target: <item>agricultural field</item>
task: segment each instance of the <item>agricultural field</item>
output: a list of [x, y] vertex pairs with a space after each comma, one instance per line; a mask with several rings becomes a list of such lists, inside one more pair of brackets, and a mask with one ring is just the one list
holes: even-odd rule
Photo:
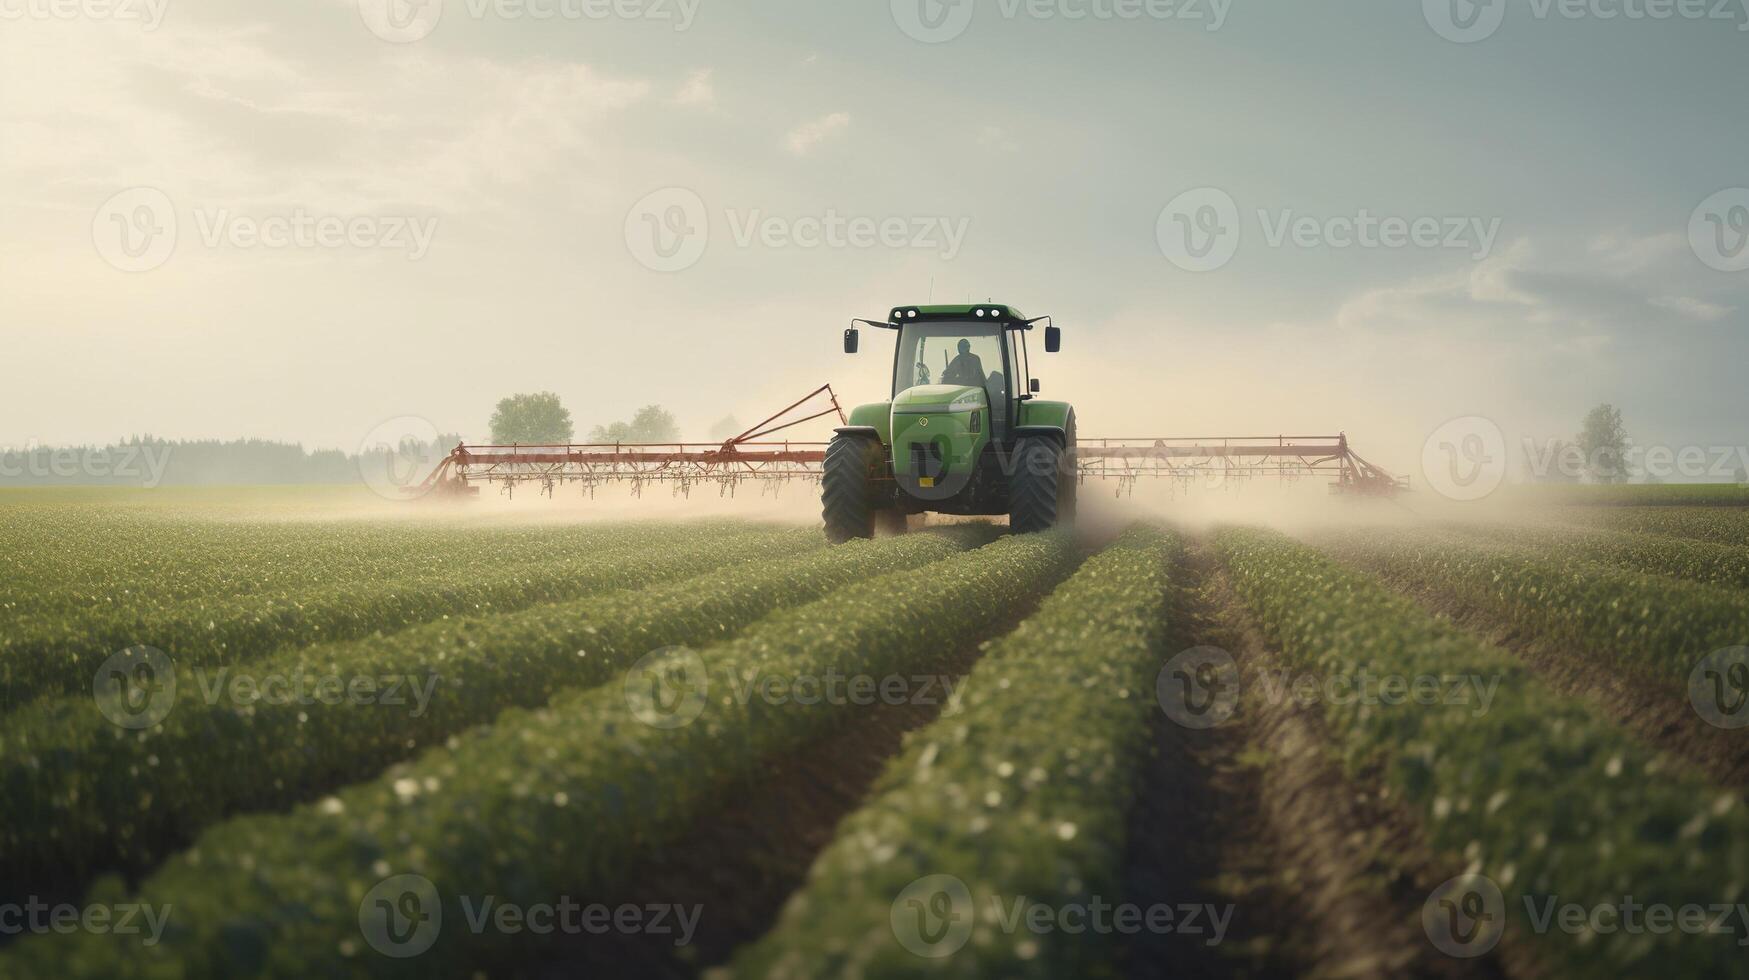
[[1075, 526], [1022, 536], [995, 522], [939, 522], [832, 546], [818, 524], [741, 519], [591, 520], [465, 504], [370, 509], [329, 491], [0, 491], [0, 911], [0, 977], [458, 976], [822, 977], [1745, 976], [1749, 954], [1749, 510], [1697, 492], [1649, 489], [1521, 500], [1483, 512], [1357, 513], [1289, 524], [1269, 517], [1202, 523], [1092, 506]]

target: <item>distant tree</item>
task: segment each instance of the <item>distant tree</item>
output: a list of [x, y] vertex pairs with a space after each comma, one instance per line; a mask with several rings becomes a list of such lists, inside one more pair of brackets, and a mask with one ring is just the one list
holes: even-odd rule
[[711, 427], [708, 434], [710, 439], [719, 441], [726, 440], [740, 434], [744, 428], [732, 414], [720, 420]]
[[1584, 457], [1577, 445], [1555, 437], [1539, 448], [1527, 439], [1524, 448], [1527, 468], [1532, 482], [1547, 483], [1577, 483], [1584, 471]]
[[1739, 485], [1749, 486], [1749, 467], [1739, 467], [1736, 474], [1736, 480]]
[[574, 431], [571, 415], [563, 406], [556, 394], [549, 392], [513, 395], [500, 401], [490, 421], [491, 438], [494, 444], [565, 444], [571, 441]]
[[679, 428], [673, 415], [657, 405], [648, 405], [638, 410], [630, 422], [615, 422], [605, 427], [597, 426], [590, 431], [588, 441], [592, 443], [659, 443], [678, 442], [680, 438]]
[[1586, 416], [1576, 440], [1587, 461], [1587, 469], [1594, 482], [1609, 484], [1622, 483], [1627, 479], [1626, 458], [1629, 442], [1620, 411], [1606, 402], [1594, 408]]

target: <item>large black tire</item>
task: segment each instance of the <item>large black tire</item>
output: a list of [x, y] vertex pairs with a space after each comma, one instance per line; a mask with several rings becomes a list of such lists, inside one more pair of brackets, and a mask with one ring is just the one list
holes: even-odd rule
[[876, 502], [874, 487], [878, 469], [884, 464], [884, 453], [878, 441], [867, 437], [838, 435], [830, 443], [824, 459], [822, 486], [823, 513], [828, 540], [836, 545], [858, 538], [873, 538], [875, 531]]
[[1076, 457], [1077, 438], [1075, 421], [1072, 411], [1065, 426], [1066, 446], [1062, 461], [1061, 477], [1058, 494], [1058, 522], [1064, 524], [1073, 524], [1076, 518], [1079, 480], [1078, 461]]
[[1016, 467], [1009, 484], [1010, 526], [1014, 533], [1032, 533], [1049, 530], [1057, 524], [1061, 499], [1063, 450], [1058, 441], [1050, 437], [1023, 438], [1015, 450]]

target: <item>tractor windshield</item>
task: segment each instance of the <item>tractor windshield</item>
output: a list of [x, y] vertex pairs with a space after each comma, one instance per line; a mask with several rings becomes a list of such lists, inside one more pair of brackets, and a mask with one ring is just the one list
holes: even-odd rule
[[944, 384], [985, 387], [989, 389], [992, 405], [1005, 402], [1007, 388], [1002, 345], [1002, 329], [992, 324], [972, 322], [927, 322], [903, 325], [899, 339], [894, 387], [894, 395], [917, 385]]

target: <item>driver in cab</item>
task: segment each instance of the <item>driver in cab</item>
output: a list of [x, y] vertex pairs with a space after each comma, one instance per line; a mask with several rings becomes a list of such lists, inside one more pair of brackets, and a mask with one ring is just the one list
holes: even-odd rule
[[979, 357], [971, 352], [971, 345], [969, 339], [961, 339], [958, 343], [958, 354], [945, 369], [941, 377], [941, 383], [971, 386], [984, 386], [986, 379]]

